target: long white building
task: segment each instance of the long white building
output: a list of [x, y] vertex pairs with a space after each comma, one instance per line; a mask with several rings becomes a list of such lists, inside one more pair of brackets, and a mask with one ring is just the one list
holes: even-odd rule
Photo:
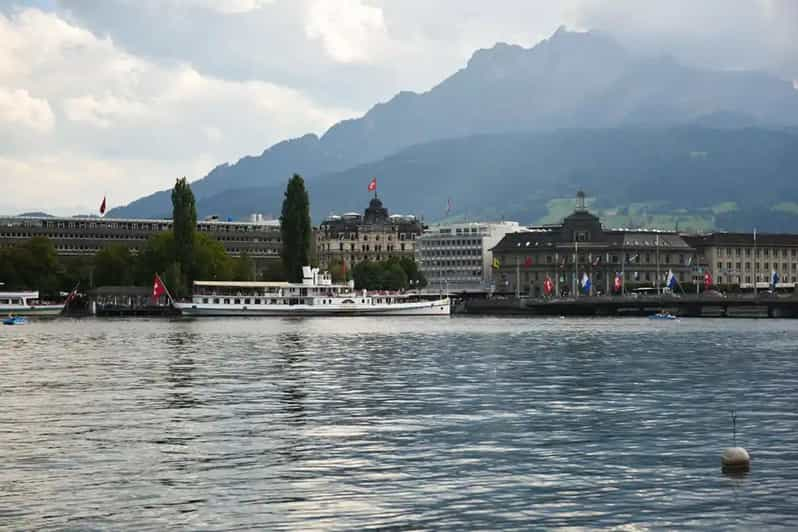
[[489, 291], [493, 285], [492, 266], [493, 257], [491, 250], [507, 233], [517, 232], [523, 229], [518, 222], [503, 221], [501, 222], [471, 222], [435, 225], [429, 227], [416, 240], [415, 255], [416, 261], [428, 282], [428, 289], [458, 291]]

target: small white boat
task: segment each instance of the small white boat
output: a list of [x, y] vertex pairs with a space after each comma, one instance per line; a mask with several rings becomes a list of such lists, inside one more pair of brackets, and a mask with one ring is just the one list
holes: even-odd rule
[[17, 292], [0, 292], [0, 316], [4, 315], [25, 316], [55, 316], [61, 314], [64, 308], [64, 304], [57, 304], [41, 303], [39, 299], [39, 291], [19, 291]]
[[187, 316], [357, 316], [378, 315], [429, 316], [448, 316], [452, 312], [449, 297], [414, 293], [356, 291], [351, 281], [347, 284], [333, 284], [329, 273], [320, 273], [317, 268], [303, 267], [303, 283], [273, 282], [248, 282], [194, 281], [192, 302], [174, 302], [174, 306]]
[[674, 315], [669, 313], [664, 312], [660, 312], [660, 313], [649, 315], [648, 318], [654, 320], [675, 320], [678, 318]]

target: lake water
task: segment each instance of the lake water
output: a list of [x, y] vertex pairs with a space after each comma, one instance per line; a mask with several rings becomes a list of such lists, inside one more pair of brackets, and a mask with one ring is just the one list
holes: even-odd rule
[[[655, 322], [644, 319], [508, 319], [459, 318], [391, 318], [160, 320], [53, 320], [0, 329], [0, 528], [169, 529], [513, 529], [569, 527], [679, 528], [795, 528], [798, 519], [798, 321], [710, 319]], [[721, 449], [733, 443], [729, 410], [738, 411], [737, 441], [752, 454], [752, 471], [744, 478], [730, 478], [720, 472]]]

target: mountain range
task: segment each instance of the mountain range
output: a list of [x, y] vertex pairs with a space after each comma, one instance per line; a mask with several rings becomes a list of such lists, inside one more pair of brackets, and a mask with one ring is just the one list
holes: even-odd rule
[[[643, 57], [626, 50], [604, 33], [568, 31], [562, 28], [532, 48], [503, 44], [475, 52], [465, 67], [425, 93], [402, 92], [356, 119], [340, 121], [320, 137], [310, 134], [273, 145], [259, 155], [219, 166], [192, 185], [201, 215], [243, 216], [253, 212], [278, 213], [285, 181], [295, 172], [306, 177], [315, 222], [332, 211], [362, 210], [367, 202], [365, 187], [371, 176], [378, 176], [380, 194], [391, 211], [413, 212], [430, 221], [445, 217], [514, 218], [527, 223], [551, 219], [578, 187], [596, 199], [592, 205], [619, 222], [638, 224], [677, 223], [727, 228], [765, 209], [779, 216], [763, 216], [781, 226], [798, 228], [798, 219], [784, 200], [798, 193], [793, 181], [798, 120], [798, 93], [791, 83], [763, 72], [706, 70], [682, 65], [667, 56]], [[167, 217], [171, 210], [169, 191], [161, 191], [108, 212], [117, 217]], [[454, 202], [451, 213], [444, 210], [449, 198]], [[765, 175], [775, 180], [771, 185], [762, 181]]]

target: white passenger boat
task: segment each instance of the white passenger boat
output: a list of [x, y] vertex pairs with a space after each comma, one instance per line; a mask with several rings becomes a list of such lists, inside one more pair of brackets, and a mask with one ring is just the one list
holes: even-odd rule
[[273, 282], [248, 282], [194, 281], [192, 302], [174, 302], [174, 306], [187, 316], [339, 316], [366, 315], [445, 316], [451, 313], [449, 297], [431, 296], [412, 293], [356, 291], [352, 282], [345, 284], [333, 284], [329, 273], [320, 273], [317, 268], [303, 267], [303, 283]]
[[41, 303], [39, 299], [39, 291], [19, 291], [17, 292], [0, 292], [0, 316], [12, 315], [16, 316], [20, 315], [25, 316], [53, 316], [61, 314], [64, 308], [64, 304], [57, 304]]

